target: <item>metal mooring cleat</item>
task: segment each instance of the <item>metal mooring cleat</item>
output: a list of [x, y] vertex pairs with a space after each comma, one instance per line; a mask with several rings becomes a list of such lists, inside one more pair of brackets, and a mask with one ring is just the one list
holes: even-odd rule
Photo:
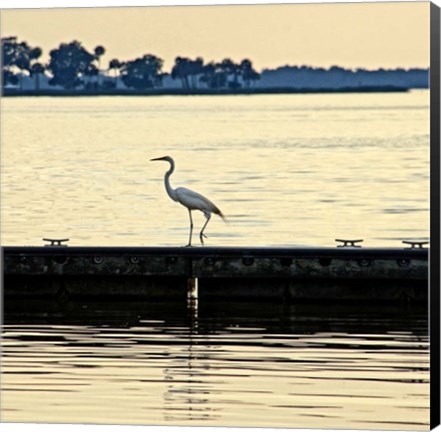
[[67, 247], [67, 245], [64, 245], [60, 243], [69, 241], [69, 239], [54, 239], [44, 238], [41, 240], [48, 242], [50, 242], [50, 244], [46, 244], [45, 246], [54, 246], [58, 247], [62, 246]]
[[344, 244], [340, 244], [336, 246], [338, 247], [362, 247], [359, 245], [354, 244], [356, 243], [363, 242], [363, 239], [352, 240], [344, 239], [335, 239], [336, 242], [340, 242]]
[[429, 244], [429, 241], [409, 241], [403, 240], [402, 243], [411, 245], [410, 246], [410, 249], [414, 249], [419, 248], [423, 249], [425, 244], [426, 245]]

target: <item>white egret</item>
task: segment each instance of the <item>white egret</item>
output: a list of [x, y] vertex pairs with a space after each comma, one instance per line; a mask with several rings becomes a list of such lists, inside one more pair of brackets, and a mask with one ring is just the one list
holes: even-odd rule
[[165, 173], [164, 182], [167, 193], [171, 199], [183, 205], [188, 209], [190, 220], [190, 230], [189, 241], [186, 246], [191, 246], [192, 234], [193, 229], [192, 210], [198, 210], [204, 213], [206, 220], [199, 235], [202, 246], [204, 244], [203, 237], [207, 238], [204, 231], [213, 213], [219, 215], [225, 222], [225, 217], [217, 206], [207, 198], [198, 193], [184, 187], [180, 187], [175, 189], [172, 188], [170, 182], [170, 175], [174, 172], [175, 166], [174, 160], [169, 156], [163, 156], [165, 157], [154, 158], [150, 161], [165, 161], [170, 163], [170, 169]]

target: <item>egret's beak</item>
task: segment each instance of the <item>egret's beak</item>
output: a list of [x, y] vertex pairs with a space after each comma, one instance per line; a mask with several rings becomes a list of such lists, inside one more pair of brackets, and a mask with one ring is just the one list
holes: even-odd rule
[[164, 160], [164, 157], [158, 157], [160, 158], [155, 158], [149, 160], [151, 161], [157, 161]]

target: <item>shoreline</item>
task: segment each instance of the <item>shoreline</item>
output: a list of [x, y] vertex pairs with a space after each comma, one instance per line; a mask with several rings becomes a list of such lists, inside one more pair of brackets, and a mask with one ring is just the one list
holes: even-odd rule
[[312, 88], [275, 87], [271, 88], [256, 88], [229, 90], [227, 89], [216, 90], [210, 89], [159, 89], [137, 90], [126, 89], [96, 90], [69, 90], [55, 89], [33, 90], [3, 89], [2, 94], [3, 97], [24, 97], [55, 96], [59, 97], [68, 96], [70, 97], [75, 96], [213, 96], [250, 95], [295, 94], [360, 93], [402, 93], [409, 92], [412, 88], [396, 86], [360, 86], [358, 87], [324, 88], [317, 89]]

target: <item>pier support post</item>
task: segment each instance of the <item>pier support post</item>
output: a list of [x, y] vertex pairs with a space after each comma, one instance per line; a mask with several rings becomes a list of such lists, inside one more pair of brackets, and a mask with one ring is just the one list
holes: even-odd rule
[[187, 281], [187, 306], [191, 319], [191, 329], [197, 329], [198, 325], [198, 278], [194, 277], [190, 277]]
[[189, 277], [187, 281], [187, 297], [188, 301], [197, 300], [198, 296], [198, 279], [195, 277]]

